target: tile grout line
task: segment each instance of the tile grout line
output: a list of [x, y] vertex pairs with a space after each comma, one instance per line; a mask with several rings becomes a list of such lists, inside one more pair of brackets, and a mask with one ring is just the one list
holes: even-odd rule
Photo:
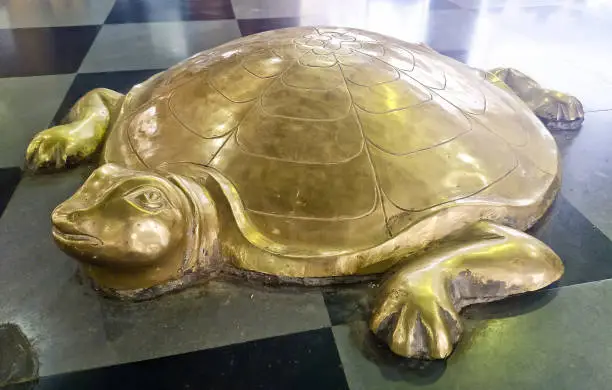
[[607, 108], [609, 109], [604, 109], [588, 110], [584, 111], [585, 114], [590, 113], [594, 113], [603, 112], [612, 111], [612, 108]]

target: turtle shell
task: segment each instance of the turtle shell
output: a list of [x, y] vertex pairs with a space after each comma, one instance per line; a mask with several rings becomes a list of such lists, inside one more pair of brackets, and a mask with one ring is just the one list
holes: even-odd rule
[[[382, 243], [423, 217], [457, 204], [521, 206], [540, 201], [558, 173], [556, 144], [546, 129], [519, 99], [488, 80], [487, 75], [439, 54], [425, 45], [408, 43], [361, 30], [342, 28], [291, 28], [249, 36], [196, 55], [137, 87], [127, 96], [124, 114], [117, 126], [140, 163], [152, 169], [166, 162], [189, 162], [207, 166], [223, 187], [245, 237], [257, 245], [282, 254], [341, 254]], [[110, 152], [106, 161], [128, 158], [113, 156]]]

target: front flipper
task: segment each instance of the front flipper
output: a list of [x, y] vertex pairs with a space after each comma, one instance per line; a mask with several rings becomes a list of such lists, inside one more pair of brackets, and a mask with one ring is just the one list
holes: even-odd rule
[[38, 133], [29, 144], [26, 153], [27, 167], [34, 171], [42, 168], [52, 168], [59, 169], [82, 161], [92, 156], [102, 143], [112, 117], [118, 110], [123, 97], [120, 93], [107, 89], [97, 88], [84, 95], [72, 108], [66, 119], [66, 124], [56, 126]]
[[438, 243], [415, 258], [410, 258], [396, 270], [383, 284], [373, 311], [370, 327], [372, 331], [387, 342], [392, 351], [400, 355], [413, 358], [440, 359], [449, 356], [463, 331], [458, 312], [467, 305], [498, 300], [512, 295], [540, 289], [559, 279], [563, 273], [564, 267], [558, 256], [542, 242], [522, 232], [486, 221], [482, 221], [467, 227]]
[[537, 82], [521, 72], [515, 69], [509, 68], [495, 68], [488, 72], [487, 79], [500, 87], [506, 87], [513, 91], [521, 100], [527, 104], [538, 118], [550, 129], [557, 130], [574, 130], [580, 128], [584, 119], [584, 111], [581, 103], [576, 97], [557, 91], [542, 88]]

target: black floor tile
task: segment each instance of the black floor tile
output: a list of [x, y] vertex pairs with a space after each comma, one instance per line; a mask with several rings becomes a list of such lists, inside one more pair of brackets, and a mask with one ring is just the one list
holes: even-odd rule
[[8, 168], [0, 168], [0, 216], [1, 216], [21, 178], [21, 169], [17, 167], [10, 167]]
[[[149, 390], [160, 389], [168, 390], [191, 389], [223, 390], [234, 389], [296, 390], [329, 389], [339, 390], [348, 388], [331, 330], [326, 328], [317, 330], [234, 345], [145, 361], [42, 378], [28, 389], [35, 390], [60, 390], [77, 389], [98, 390], [145, 389]], [[16, 385], [13, 389], [22, 389]]]
[[161, 68], [156, 70], [149, 70], [127, 71], [79, 74], [75, 78], [53, 120], [52, 125], [58, 124], [67, 114], [72, 106], [76, 103], [77, 100], [88, 92], [93, 89], [102, 87], [114, 90], [123, 93], [127, 93], [134, 85], [144, 81], [153, 75], [163, 70]]
[[460, 7], [456, 4], [455, 4], [448, 0], [430, 0], [429, 7], [432, 10], [441, 10], [456, 9], [460, 9]]
[[474, 10], [455, 10], [451, 13], [439, 12], [430, 12], [427, 14], [425, 42], [434, 49], [438, 51], [442, 51], [455, 52], [469, 49], [472, 45], [476, 31], [476, 26], [479, 19], [479, 13]]
[[359, 321], [367, 321], [371, 312], [371, 306], [377, 290], [376, 284], [373, 283], [369, 284], [358, 284], [345, 286], [325, 288], [322, 292], [323, 296], [332, 325], [339, 325]]
[[444, 51], [440, 51], [440, 53], [444, 55], [452, 58], [458, 61], [465, 63], [467, 63], [468, 55], [469, 55], [469, 51], [465, 50], [448, 50]]
[[107, 24], [167, 21], [207, 20], [222, 19], [230, 19], [234, 18], [233, 8], [230, 0], [117, 0], [105, 23]]
[[251, 19], [238, 19], [238, 24], [242, 35], [244, 36], [270, 30], [299, 26], [300, 24], [300, 17], [286, 17], [284, 18], [273, 18]]
[[[592, 224], [560, 194], [548, 213], [528, 232], [549, 245], [563, 260], [565, 267], [564, 276], [557, 282], [548, 287], [548, 289], [582, 283], [612, 278], [612, 242], [598, 229]], [[332, 325], [336, 325], [368, 319], [371, 311], [371, 304], [376, 295], [377, 291], [373, 283], [369, 285], [357, 285], [324, 290], [323, 294]], [[509, 301], [509, 304], [498, 304], [506, 311], [514, 303], [526, 302], [539, 295], [527, 295]]]
[[97, 34], [100, 26], [76, 26], [72, 27], [35, 28], [13, 29], [0, 29], [0, 77], [9, 77], [73, 73], [77, 71]]

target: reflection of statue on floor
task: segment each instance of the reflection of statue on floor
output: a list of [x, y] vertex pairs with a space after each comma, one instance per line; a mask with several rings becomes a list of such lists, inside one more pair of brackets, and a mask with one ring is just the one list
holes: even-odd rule
[[[10, 323], [0, 324], [0, 386], [8, 385], [20, 382], [32, 381], [38, 379], [38, 359], [31, 343], [23, 333], [21, 329], [18, 325]], [[30, 385], [24, 384], [25, 388], [34, 388], [34, 384]]]
[[[555, 128], [582, 120], [578, 101], [537, 90], [531, 81], [508, 69], [481, 73], [425, 47], [357, 29], [293, 28], [248, 36], [199, 54], [136, 86], [126, 96], [100, 88], [85, 95], [72, 109], [65, 124], [38, 133], [27, 150], [27, 161], [32, 169], [61, 168], [90, 158], [101, 148], [101, 164], [77, 193], [53, 211], [53, 236], [62, 249], [76, 258], [103, 293], [127, 299], [145, 299], [229, 272], [258, 274], [265, 280], [312, 285], [355, 282], [385, 274], [369, 326], [399, 355], [428, 359], [448, 357], [463, 331], [458, 312], [465, 306], [539, 289], [561, 278], [564, 265], [548, 246], [523, 232], [545, 213], [560, 187], [558, 152], [553, 138], [520, 97]], [[554, 106], [558, 115], [548, 116]]]

